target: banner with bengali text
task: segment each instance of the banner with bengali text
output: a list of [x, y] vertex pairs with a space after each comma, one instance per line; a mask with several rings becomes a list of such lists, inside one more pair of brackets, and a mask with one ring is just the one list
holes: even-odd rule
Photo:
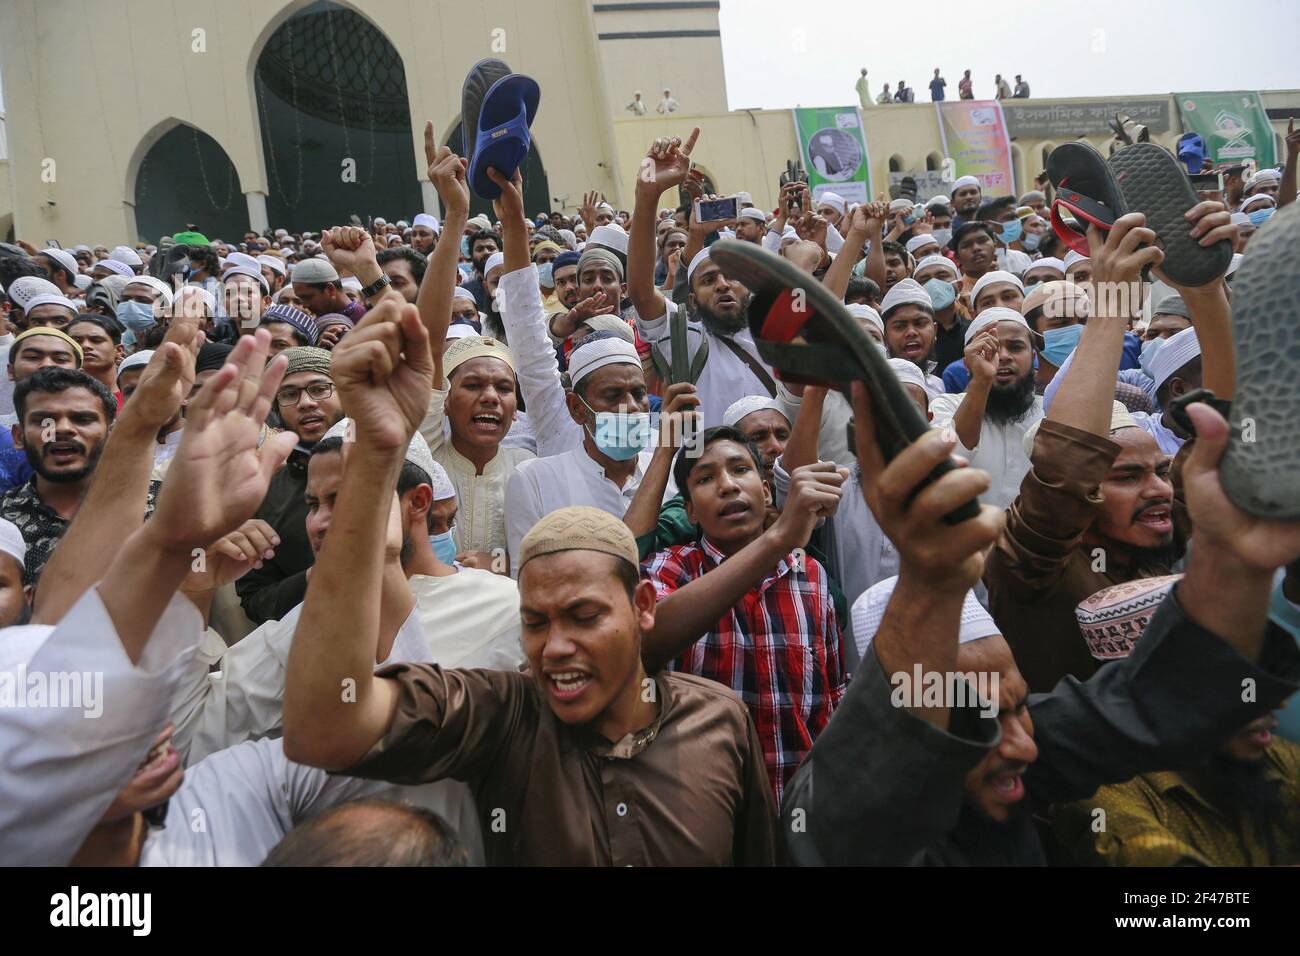
[[945, 159], [945, 170], [955, 180], [968, 174], [979, 179], [984, 197], [1014, 195], [1014, 180], [1009, 137], [1001, 104], [997, 101], [955, 100], [935, 104]]

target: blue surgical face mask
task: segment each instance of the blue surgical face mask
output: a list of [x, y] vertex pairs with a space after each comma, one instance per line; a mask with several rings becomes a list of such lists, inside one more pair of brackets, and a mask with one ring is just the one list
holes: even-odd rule
[[936, 276], [926, 281], [923, 287], [929, 296], [935, 311], [941, 311], [953, 305], [956, 297], [956, 291], [952, 283]]
[[1141, 349], [1139, 360], [1139, 365], [1142, 371], [1150, 376], [1150, 364], [1156, 353], [1163, 344], [1164, 339], [1157, 337], [1145, 342]]
[[466, 236], [461, 239], [460, 245], [461, 255], [467, 258], [470, 256], [469, 237]]
[[597, 412], [579, 397], [583, 405], [595, 416], [596, 426], [594, 433], [589, 430], [599, 451], [613, 460], [624, 461], [633, 458], [650, 444], [652, 435], [649, 412]]
[[1247, 217], [1253, 226], [1259, 227], [1270, 218], [1276, 211], [1275, 207], [1266, 207], [1248, 213]]
[[946, 227], [933, 229], [932, 234], [935, 239], [942, 246], [946, 247], [950, 241], [952, 236], [952, 229]]
[[553, 262], [546, 262], [538, 266], [539, 281], [541, 285], [547, 288], [554, 288], [553, 271]]
[[1041, 234], [1031, 233], [1024, 233], [1022, 237], [1022, 244], [1025, 250], [1032, 252], [1037, 250], [1040, 244], [1042, 238]]
[[152, 305], [125, 300], [116, 305], [116, 315], [126, 328], [138, 335], [142, 334], [156, 324]]
[[436, 557], [442, 562], [449, 565], [454, 563], [457, 552], [456, 544], [453, 531], [449, 530], [443, 533], [429, 536], [429, 540]]
[[1058, 368], [1062, 366], [1075, 349], [1085, 327], [1082, 323], [1055, 329], [1050, 329], [1043, 333], [1044, 345], [1041, 355], [1049, 362]]
[[1033, 291], [1043, 284], [1042, 282], [1035, 282], [1025, 286], [1024, 293], [1024, 298], [1027, 299]]
[[1018, 220], [1012, 220], [1014, 221], [1001, 223], [1001, 232], [999, 238], [1003, 245], [1009, 245], [1020, 239], [1023, 231], [1021, 222]]

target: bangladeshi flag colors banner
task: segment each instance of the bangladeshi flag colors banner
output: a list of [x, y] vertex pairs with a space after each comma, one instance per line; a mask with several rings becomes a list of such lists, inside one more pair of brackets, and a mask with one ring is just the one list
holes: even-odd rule
[[868, 202], [872, 198], [869, 156], [858, 107], [833, 107], [829, 108], [798, 108], [793, 111], [802, 164], [807, 172], [810, 191], [815, 202], [827, 191], [838, 193], [850, 205]]
[[975, 176], [980, 182], [983, 196], [988, 197], [1014, 195], [1014, 187], [1010, 143], [1002, 107], [998, 101], [954, 100], [935, 104], [945, 159], [945, 171], [952, 180], [968, 175]]
[[1175, 93], [1184, 131], [1198, 133], [1205, 142], [1207, 153], [1214, 163], [1253, 161], [1259, 169], [1276, 165], [1275, 136], [1258, 93], [1250, 91], [1213, 93]]

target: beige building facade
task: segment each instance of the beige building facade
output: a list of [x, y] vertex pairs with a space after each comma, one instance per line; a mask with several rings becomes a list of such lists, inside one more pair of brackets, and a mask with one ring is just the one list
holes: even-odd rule
[[[429, 119], [441, 143], [457, 134], [463, 75], [481, 57], [498, 57], [539, 81], [543, 98], [532, 133], [542, 184], [532, 183], [533, 206], [575, 210], [585, 190], [600, 189], [619, 207], [629, 208], [639, 162], [654, 137], [703, 130], [695, 158], [721, 193], [749, 190], [759, 206], [774, 207], [778, 174], [797, 152], [790, 110], [728, 111], [717, 2], [604, 3], [587, 0], [338, 0], [228, 0], [216, 5], [130, 0], [89, 7], [75, 0], [7, 0], [0, 4], [0, 57], [5, 103], [0, 129], [0, 239], [11, 232], [35, 245], [156, 241], [159, 235], [145, 234], [140, 171], [152, 154], [151, 183], [165, 187], [168, 173], [151, 150], [179, 128], [224, 158], [215, 166], [200, 159], [201, 187], [216, 206], [256, 231], [285, 224], [270, 215], [288, 192], [310, 209], [312, 174], [326, 170], [350, 209], [394, 219], [438, 209], [436, 196], [424, 178], [423, 125]], [[367, 166], [394, 159], [376, 148], [372, 124], [368, 154], [361, 106], [377, 83], [363, 60], [360, 73], [364, 96], [336, 85], [349, 156], [321, 146], [310, 128], [286, 131], [284, 119], [268, 124], [255, 75], [271, 41], [325, 8], [357, 15], [392, 48], [382, 59], [403, 84], [409, 120], [391, 142], [402, 170], [401, 208], [369, 208]], [[940, 169], [943, 157], [934, 107], [920, 103], [870, 108], [862, 112], [876, 192], [888, 192], [891, 174]], [[1022, 192], [1044, 164], [1044, 151], [1072, 137], [1023, 136], [1012, 142], [1016, 189]], [[1300, 90], [1264, 92], [1269, 110], [1300, 112]], [[316, 34], [305, 50], [328, 68], [338, 37]], [[1170, 146], [1180, 130], [1172, 97], [1133, 99], [1134, 103], [1163, 99], [1171, 125], [1153, 138]], [[681, 106], [669, 116], [655, 112], [665, 87]], [[1076, 100], [1025, 100], [1035, 109], [1070, 109]], [[625, 109], [637, 89], [649, 108], [643, 117]], [[296, 148], [268, 151], [268, 134], [284, 135]], [[326, 83], [300, 93], [332, 98], [335, 91]], [[846, 78], [844, 103], [854, 103], [852, 68]], [[290, 225], [317, 230], [329, 222]], [[360, 167], [347, 179], [348, 160]], [[1088, 139], [1104, 146], [1105, 133]]]

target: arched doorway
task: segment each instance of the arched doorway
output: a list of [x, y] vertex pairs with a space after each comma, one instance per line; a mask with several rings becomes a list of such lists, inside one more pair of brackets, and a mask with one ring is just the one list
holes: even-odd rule
[[192, 126], [175, 121], [173, 126], [155, 140], [140, 159], [132, 192], [135, 209], [136, 232], [139, 239], [156, 243], [160, 237], [192, 227], [209, 237], [239, 241], [248, 228], [248, 211], [235, 167], [221, 145], [209, 135]]
[[254, 81], [269, 188], [267, 205], [269, 225], [297, 231], [356, 221], [366, 225], [372, 217], [408, 220], [423, 208], [412, 145], [412, 129], [403, 60], [384, 34], [360, 13], [327, 0], [320, 0], [292, 14], [268, 39], [257, 60]]
[[[550, 195], [548, 179], [534, 138], [530, 144], [529, 151], [520, 169], [524, 190], [524, 207], [526, 215], [530, 217], [544, 211], [550, 211], [555, 206]], [[482, 213], [495, 222], [496, 217], [490, 201], [481, 198], [470, 190], [471, 209], [471, 216]], [[465, 156], [461, 122], [459, 116], [448, 138], [447, 146], [457, 155]]]

